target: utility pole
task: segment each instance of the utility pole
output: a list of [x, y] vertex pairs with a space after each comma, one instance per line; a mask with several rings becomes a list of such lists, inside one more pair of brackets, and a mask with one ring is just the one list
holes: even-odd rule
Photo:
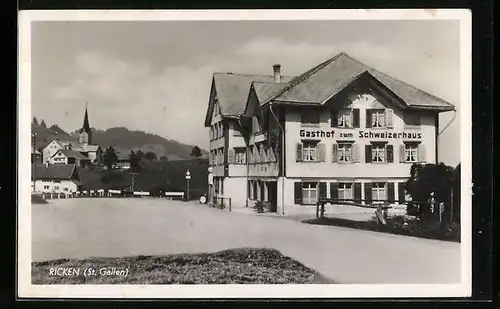
[[132, 176], [131, 190], [133, 194], [134, 191], [135, 185], [135, 175], [137, 175], [137, 173], [133, 172], [129, 174]]

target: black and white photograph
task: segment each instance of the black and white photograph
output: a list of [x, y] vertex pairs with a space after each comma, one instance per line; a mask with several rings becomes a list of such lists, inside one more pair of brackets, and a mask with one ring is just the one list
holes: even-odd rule
[[249, 298], [448, 297], [471, 296], [471, 12], [458, 9], [419, 10], [410, 10], [132, 11], [19, 11], [19, 117], [18, 292], [21, 297], [100, 298]]

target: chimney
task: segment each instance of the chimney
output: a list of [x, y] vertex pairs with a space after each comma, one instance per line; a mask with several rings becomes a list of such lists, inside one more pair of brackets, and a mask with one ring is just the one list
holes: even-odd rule
[[276, 83], [280, 83], [281, 81], [281, 66], [280, 64], [276, 64], [274, 65], [273, 66], [274, 76], [274, 80]]

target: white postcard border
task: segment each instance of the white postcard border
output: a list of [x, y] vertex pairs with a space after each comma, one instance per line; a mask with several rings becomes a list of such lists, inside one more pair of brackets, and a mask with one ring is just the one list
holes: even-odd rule
[[[18, 118], [19, 122], [18, 149], [18, 236], [17, 297], [56, 298], [351, 298], [379, 297], [384, 298], [409, 297], [459, 297], [470, 296], [472, 288], [471, 254], [472, 158], [472, 138], [471, 97], [472, 79], [471, 14], [469, 9], [452, 9], [412, 10], [399, 9], [395, 10], [224, 10], [199, 11], [179, 10], [125, 10], [19, 11], [19, 91]], [[30, 199], [31, 181], [30, 155], [31, 151], [30, 139], [31, 133], [31, 91], [30, 87], [31, 75], [31, 21], [103, 21], [160, 20], [164, 21], [213, 20], [368, 20], [376, 20], [460, 20], [461, 42], [461, 107], [461, 201], [461, 232], [462, 238], [461, 247], [462, 279], [460, 284], [387, 284], [345, 285], [341, 284], [325, 285], [31, 285], [31, 203]]]

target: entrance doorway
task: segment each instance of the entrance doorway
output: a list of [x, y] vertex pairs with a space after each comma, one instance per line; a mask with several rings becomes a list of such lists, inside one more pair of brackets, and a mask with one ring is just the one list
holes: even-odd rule
[[272, 212], [276, 212], [277, 210], [277, 182], [275, 181], [271, 182], [267, 182], [268, 196], [268, 200], [270, 204], [270, 209], [268, 209]]

